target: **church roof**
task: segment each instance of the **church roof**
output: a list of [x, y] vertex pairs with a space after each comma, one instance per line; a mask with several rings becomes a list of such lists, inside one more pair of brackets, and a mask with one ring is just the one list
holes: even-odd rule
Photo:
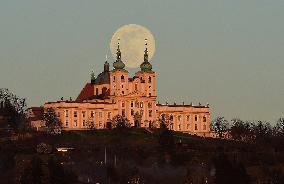
[[100, 73], [95, 80], [95, 84], [110, 84], [110, 75], [109, 71], [104, 71]]

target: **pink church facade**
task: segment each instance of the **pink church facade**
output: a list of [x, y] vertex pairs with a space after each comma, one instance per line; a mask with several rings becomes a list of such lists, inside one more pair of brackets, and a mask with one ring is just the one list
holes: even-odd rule
[[90, 83], [87, 83], [75, 101], [65, 101], [63, 100], [55, 102], [48, 102], [44, 104], [44, 109], [53, 108], [60, 119], [65, 130], [88, 130], [90, 121], [96, 129], [100, 129], [107, 128], [110, 124], [114, 116], [120, 115], [126, 118], [132, 126], [145, 128], [158, 127], [158, 120], [162, 117], [168, 117], [168, 128], [173, 130], [191, 134], [195, 134], [201, 136], [210, 136], [210, 113], [208, 104], [204, 106], [200, 105], [196, 106], [192, 105], [162, 104], [157, 103], [156, 84], [156, 73], [152, 70], [152, 66], [148, 60], [148, 52], [147, 47], [144, 52], [144, 61], [140, 66], [140, 71], [136, 72], [134, 76], [130, 77], [128, 72], [125, 68], [125, 65], [121, 59], [121, 53], [118, 43], [117, 56], [116, 60], [113, 64], [112, 71], [107, 60], [104, 65], [104, 70], [97, 77], [92, 73], [91, 79]]

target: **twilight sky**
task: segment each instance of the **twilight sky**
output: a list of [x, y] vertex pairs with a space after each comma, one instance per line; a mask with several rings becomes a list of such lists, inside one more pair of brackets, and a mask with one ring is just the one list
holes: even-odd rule
[[[122, 25], [134, 23], [142, 25], [150, 29], [156, 40], [156, 51], [153, 60], [153, 67], [158, 76], [157, 82], [158, 98], [160, 102], [178, 102], [210, 104], [213, 118], [221, 114], [228, 119], [236, 117], [249, 120], [263, 120], [274, 121], [284, 114], [284, 0], [278, 0], [142, 0], [45, 0], [1, 0], [0, 5], [0, 88], [8, 88], [19, 96], [28, 98], [28, 106], [38, 106], [45, 102], [58, 100], [62, 96], [75, 98], [83, 86], [90, 78], [90, 73], [93, 69], [97, 73], [102, 71], [106, 53], [110, 56], [109, 43], [113, 33]], [[132, 74], [136, 71], [131, 69]]]

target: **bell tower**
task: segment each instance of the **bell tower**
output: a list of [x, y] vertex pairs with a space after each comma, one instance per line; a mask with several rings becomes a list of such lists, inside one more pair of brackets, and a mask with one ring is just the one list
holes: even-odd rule
[[113, 64], [114, 69], [110, 72], [110, 88], [111, 96], [123, 96], [127, 94], [128, 92], [128, 71], [124, 69], [125, 67], [125, 65], [121, 59], [120, 43], [120, 39], [118, 39], [117, 50], [116, 56], [116, 60]]
[[150, 62], [149, 63], [148, 54], [148, 46], [147, 39], [145, 39], [145, 45], [144, 56], [144, 60], [143, 62], [140, 66], [140, 71], [136, 73], [136, 76], [140, 78], [143, 83], [144, 81], [144, 87], [143, 91], [146, 95], [148, 97], [155, 97], [156, 95], [156, 75], [154, 71], [152, 71], [152, 66]]

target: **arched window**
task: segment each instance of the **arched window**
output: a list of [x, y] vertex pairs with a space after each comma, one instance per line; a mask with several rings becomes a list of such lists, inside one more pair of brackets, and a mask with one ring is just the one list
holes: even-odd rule
[[148, 82], [149, 83], [151, 83], [151, 77], [149, 75]]
[[206, 116], [203, 116], [203, 122], [206, 122]]
[[124, 75], [121, 76], [121, 81], [124, 82]]

